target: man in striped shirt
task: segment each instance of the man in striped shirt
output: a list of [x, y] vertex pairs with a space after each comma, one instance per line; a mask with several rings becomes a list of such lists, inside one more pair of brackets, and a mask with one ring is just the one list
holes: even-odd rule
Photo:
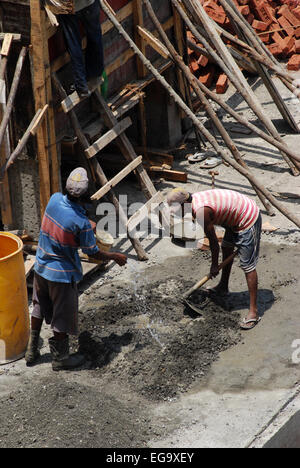
[[[223, 260], [227, 259], [234, 251], [234, 246], [238, 247], [241, 267], [245, 273], [250, 296], [250, 309], [248, 315], [241, 324], [241, 328], [247, 330], [253, 328], [260, 320], [258, 314], [257, 301], [258, 279], [256, 268], [259, 256], [262, 220], [259, 208], [254, 201], [242, 194], [231, 190], [209, 190], [192, 194], [180, 188], [176, 188], [167, 195], [167, 203], [169, 204], [171, 213], [183, 216], [185, 204], [191, 204], [193, 218], [203, 222], [204, 231], [209, 241], [212, 255], [211, 276], [216, 277], [219, 273], [219, 245], [214, 226], [221, 226], [225, 228], [225, 234], [222, 245]], [[233, 261], [223, 269], [220, 283], [211, 291], [224, 295], [229, 293], [229, 282]]]
[[79, 247], [87, 255], [97, 260], [107, 261], [112, 260], [122, 267], [127, 261], [126, 256], [120, 253], [110, 252], [101, 252], [97, 245], [91, 222], [87, 218], [83, 204], [83, 198], [88, 189], [88, 178], [85, 169], [77, 168], [69, 176], [66, 186], [67, 194], [57, 193], [52, 196], [46, 209], [42, 223], [36, 259], [33, 295], [33, 310], [31, 320], [31, 334], [25, 358], [27, 365], [32, 365], [36, 362], [40, 355], [38, 348], [39, 337], [43, 321], [50, 325], [53, 331], [53, 337], [49, 339], [50, 350], [52, 355], [52, 366], [54, 371], [72, 369], [82, 365], [84, 358], [79, 355], [69, 355], [69, 335], [78, 335], [78, 296], [77, 283], [83, 278], [81, 262], [78, 253]]

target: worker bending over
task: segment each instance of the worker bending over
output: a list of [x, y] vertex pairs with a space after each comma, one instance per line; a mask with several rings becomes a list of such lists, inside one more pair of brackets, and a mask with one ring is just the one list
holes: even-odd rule
[[[241, 267], [245, 273], [250, 296], [250, 309], [248, 315], [241, 323], [241, 328], [247, 330], [255, 327], [260, 320], [258, 313], [257, 302], [258, 278], [256, 267], [258, 262], [261, 236], [262, 220], [259, 208], [254, 201], [242, 194], [229, 190], [209, 190], [191, 194], [180, 188], [172, 190], [166, 198], [172, 214], [184, 216], [184, 206], [191, 204], [193, 219], [203, 223], [204, 232], [209, 240], [212, 257], [212, 263], [210, 272], [212, 277], [216, 277], [219, 273], [219, 244], [215, 230], [216, 225], [225, 227], [225, 234], [222, 245], [223, 261], [233, 254], [234, 246], [238, 247]], [[229, 282], [233, 261], [223, 269], [220, 282], [212, 291], [220, 295], [226, 295], [229, 291]]]
[[42, 224], [36, 257], [33, 293], [33, 310], [31, 320], [31, 333], [28, 347], [25, 357], [28, 366], [34, 364], [40, 356], [38, 345], [43, 320], [52, 327], [54, 334], [49, 340], [49, 344], [52, 357], [52, 366], [54, 371], [72, 369], [83, 364], [85, 358], [79, 354], [69, 355], [69, 335], [78, 335], [78, 296], [77, 283], [83, 278], [81, 262], [78, 252], [79, 247], [87, 255], [97, 260], [107, 261], [114, 260], [119, 266], [124, 266], [127, 261], [126, 256], [120, 253], [105, 252], [99, 251], [91, 223], [87, 218], [83, 204], [83, 196], [87, 193], [89, 183], [86, 171], [82, 168], [77, 168], [70, 175], [66, 184], [67, 194], [57, 193], [52, 196], [46, 209]]

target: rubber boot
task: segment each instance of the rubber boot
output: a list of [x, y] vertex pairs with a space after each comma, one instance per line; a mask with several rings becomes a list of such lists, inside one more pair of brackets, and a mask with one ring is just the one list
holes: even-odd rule
[[39, 331], [31, 330], [29, 341], [26, 352], [25, 357], [25, 359], [27, 366], [32, 366], [40, 357], [40, 353], [38, 348], [40, 332]]
[[86, 361], [83, 355], [77, 354], [69, 355], [69, 336], [62, 340], [57, 340], [53, 337], [49, 339], [50, 350], [52, 357], [52, 367], [54, 371], [67, 370], [71, 370], [81, 366]]

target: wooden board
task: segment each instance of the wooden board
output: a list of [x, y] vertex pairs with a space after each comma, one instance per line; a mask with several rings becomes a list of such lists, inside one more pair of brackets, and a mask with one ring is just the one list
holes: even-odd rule
[[140, 156], [135, 159], [129, 164], [112, 179], [91, 197], [92, 200], [98, 200], [101, 198], [120, 182], [122, 180], [134, 170], [139, 166], [142, 164], [142, 156]]
[[118, 123], [113, 129], [109, 130], [106, 134], [102, 136], [86, 150], [85, 151], [86, 157], [91, 158], [97, 155], [100, 151], [114, 140], [123, 132], [132, 125], [132, 121], [128, 116], [127, 118]]

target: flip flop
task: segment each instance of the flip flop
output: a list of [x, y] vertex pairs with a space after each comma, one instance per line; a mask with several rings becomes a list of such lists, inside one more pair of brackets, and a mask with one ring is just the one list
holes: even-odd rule
[[188, 161], [191, 163], [201, 162], [208, 158], [207, 152], [198, 152], [194, 154], [193, 154], [188, 157]]
[[198, 166], [202, 169], [210, 169], [214, 168], [218, 166], [222, 163], [222, 160], [218, 158], [214, 157], [208, 157], [205, 162], [199, 165], [201, 166]]
[[[240, 325], [240, 328], [244, 330], [250, 330], [254, 328], [261, 320], [261, 317], [256, 318], [258, 319], [251, 319], [247, 320], [245, 317]], [[252, 324], [250, 323], [254, 324], [252, 326], [248, 327], [242, 325]]]

